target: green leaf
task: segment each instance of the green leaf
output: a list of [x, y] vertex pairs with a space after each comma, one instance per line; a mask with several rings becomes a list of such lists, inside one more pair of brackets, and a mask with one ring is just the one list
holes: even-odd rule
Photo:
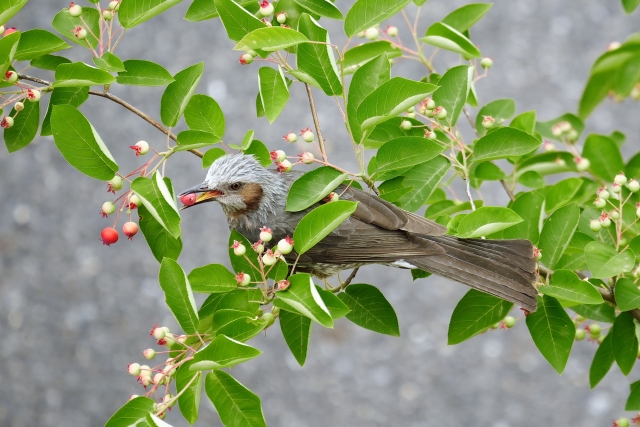
[[607, 334], [597, 349], [592, 363], [590, 367], [589, 377], [590, 385], [592, 389], [604, 378], [611, 368], [615, 359], [614, 356], [612, 346], [612, 334]]
[[310, 275], [305, 273], [298, 273], [289, 277], [290, 287], [284, 291], [277, 292], [276, 296], [299, 313], [305, 316], [327, 328], [333, 328], [333, 321], [329, 311], [313, 282]]
[[189, 282], [185, 273], [177, 262], [166, 257], [161, 263], [159, 277], [160, 285], [165, 294], [165, 300], [181, 328], [188, 334], [192, 334], [196, 333], [199, 321], [195, 302]]
[[615, 301], [621, 311], [629, 311], [634, 309], [640, 307], [640, 290], [636, 284], [631, 279], [625, 278], [621, 278], [616, 281], [614, 293], [615, 293]]
[[523, 221], [520, 216], [509, 208], [499, 207], [481, 207], [467, 215], [458, 226], [458, 236], [462, 238], [471, 238], [485, 236], [504, 229]]
[[402, 55], [402, 51], [387, 41], [380, 40], [369, 43], [365, 43], [347, 50], [344, 54], [344, 58], [341, 64], [345, 74], [350, 74], [355, 72], [361, 66], [382, 54], [386, 53], [387, 58], [391, 59]]
[[285, 310], [281, 310], [279, 316], [281, 329], [284, 339], [295, 358], [302, 367], [306, 359], [311, 333], [311, 319], [305, 316]]
[[242, 342], [246, 341], [260, 333], [268, 325], [266, 320], [256, 318], [254, 313], [232, 309], [222, 309], [215, 312], [213, 318], [213, 323], [216, 335], [223, 335], [229, 338]]
[[195, 149], [212, 145], [221, 142], [221, 138], [216, 135], [207, 132], [195, 130], [187, 130], [180, 132], [177, 136], [177, 145], [174, 150], [175, 152], [186, 151], [191, 149]]
[[539, 291], [544, 294], [561, 300], [573, 302], [580, 304], [600, 304], [604, 302], [599, 292], [588, 282], [580, 279], [573, 271], [565, 270], [556, 270], [551, 277], [550, 286], [539, 286]]
[[316, 288], [321, 298], [327, 307], [331, 316], [335, 320], [344, 317], [351, 311], [335, 294], [316, 285]]
[[565, 179], [551, 186], [546, 187], [546, 195], [545, 193], [546, 204], [545, 209], [547, 213], [552, 212], [561, 207], [570, 203], [583, 185], [583, 181], [579, 178], [573, 178]]
[[442, 19], [442, 23], [446, 24], [460, 32], [463, 33], [468, 30], [488, 12], [492, 5], [489, 3], [473, 3], [461, 7], [455, 10]]
[[103, 85], [112, 83], [116, 80], [111, 74], [98, 68], [92, 67], [80, 62], [68, 64], [61, 64], [56, 68], [55, 75], [56, 81], [52, 83], [55, 88], [60, 87], [69, 87], [86, 86]]
[[[258, 255], [253, 252], [250, 241], [241, 234], [235, 230], [232, 230], [229, 237], [228, 246], [229, 256], [233, 271], [237, 273], [243, 272], [248, 274], [255, 280], [262, 277], [260, 271], [253, 266], [257, 264], [257, 259]], [[244, 256], [240, 257], [235, 255], [233, 250], [231, 247], [234, 243], [234, 241], [237, 241], [244, 245], [247, 250], [246, 256], [252, 261], [250, 263]]]
[[232, 309], [250, 312], [255, 312], [259, 308], [262, 297], [262, 292], [258, 289], [237, 289], [230, 292], [218, 294], [211, 294], [202, 305], [198, 314], [201, 320], [212, 315], [217, 311], [224, 309]]
[[291, 186], [287, 197], [286, 210], [292, 212], [302, 211], [320, 201], [330, 193], [347, 178], [347, 174], [340, 172], [329, 166], [323, 166], [306, 173], [296, 180]]
[[608, 323], [614, 323], [615, 319], [615, 311], [614, 307], [606, 303], [596, 305], [584, 305], [572, 306], [571, 309], [583, 317], [597, 321]]
[[[343, 90], [334, 55], [333, 49], [330, 45], [330, 39], [327, 31], [322, 27], [311, 17], [306, 13], [301, 15], [298, 26], [298, 30], [307, 38], [312, 41], [321, 42], [326, 44], [304, 43], [297, 47], [297, 63], [298, 69], [312, 77], [319, 85], [326, 95], [333, 96], [333, 95], [342, 96]], [[328, 4], [333, 4], [325, 0], [314, 0], [325, 2]]]
[[478, 179], [488, 181], [495, 181], [503, 179], [507, 176], [502, 169], [489, 161], [480, 163], [472, 170], [472, 176]]
[[352, 37], [358, 33], [378, 24], [394, 15], [405, 7], [412, 0], [357, 0], [348, 12], [345, 19], [344, 28], [347, 37]]
[[612, 348], [615, 359], [621, 371], [624, 375], [628, 375], [631, 371], [638, 355], [638, 339], [635, 332], [635, 326], [633, 316], [628, 312], [622, 312], [616, 319], [611, 332], [612, 336]]
[[9, 154], [25, 147], [34, 139], [38, 132], [40, 113], [40, 102], [25, 102], [24, 109], [17, 114], [15, 108], [11, 110], [11, 116], [15, 117], [13, 127], [4, 130], [4, 138]]
[[258, 140], [253, 140], [249, 148], [248, 148], [243, 151], [245, 155], [253, 155], [259, 162], [263, 167], [269, 167], [272, 163], [269, 151], [265, 144]]
[[66, 63], [72, 63], [69, 59], [63, 57], [52, 55], [44, 55], [33, 59], [30, 62], [30, 66], [33, 67], [48, 70], [55, 71], [58, 65]]
[[[392, 203], [397, 203], [400, 198], [404, 195], [412, 191], [414, 187], [404, 185], [405, 176], [399, 176], [384, 182], [377, 187], [380, 192], [380, 198]], [[401, 208], [402, 206], [400, 203], [399, 205]]]
[[222, 110], [217, 102], [212, 98], [206, 95], [197, 94], [192, 96], [187, 105], [184, 112], [186, 122], [190, 129], [194, 130], [203, 131], [222, 137], [225, 131], [225, 120]]
[[277, 70], [269, 67], [261, 67], [258, 72], [260, 92], [260, 96], [266, 116], [270, 123], [274, 122], [283, 110], [287, 103], [290, 97], [287, 83], [280, 67]]
[[[9, 67], [13, 61], [17, 48], [21, 34], [18, 30], [10, 35], [0, 38], [0, 75], [4, 76]], [[3, 85], [7, 85], [8, 83], [2, 82]]]
[[326, 17], [331, 19], [340, 20], [345, 19], [340, 11], [331, 1], [327, 0], [294, 0], [297, 4], [307, 10], [312, 14]]
[[488, 328], [504, 318], [509, 312], [513, 308], [514, 304], [503, 300], [497, 297], [472, 289], [471, 288], [458, 303], [452, 314], [448, 330], [448, 345], [452, 345], [460, 343], [472, 337]]
[[227, 427], [266, 427], [260, 400], [261, 399], [227, 373], [222, 371], [217, 370], [208, 374], [205, 380], [205, 390], [207, 395], [213, 404], [223, 424]]
[[425, 36], [419, 39], [419, 40], [431, 45], [463, 55], [466, 58], [480, 58], [481, 54], [474, 44], [463, 34], [447, 24], [440, 22], [436, 22], [427, 29]]
[[204, 69], [204, 63], [200, 62], [177, 73], [174, 77], [174, 81], [168, 85], [162, 96], [161, 103], [161, 119], [164, 124], [171, 127], [176, 126], [197, 86], [202, 76]]
[[95, 57], [94, 56], [93, 61], [96, 66], [106, 71], [111, 72], [124, 72], [126, 69], [123, 62], [116, 56], [109, 52], [105, 52], [100, 59]]
[[426, 278], [432, 275], [432, 274], [426, 271], [418, 269], [411, 269], [412, 279], [414, 281], [418, 279], [425, 278]]
[[338, 293], [338, 296], [347, 306], [351, 311], [345, 317], [357, 325], [376, 332], [393, 336], [400, 336], [398, 321], [396, 314], [393, 308], [378, 288], [367, 284], [352, 284], [347, 287], [345, 292]]
[[445, 177], [451, 166], [450, 161], [446, 158], [442, 156], [438, 156], [433, 159], [421, 164], [415, 166], [408, 171], [403, 173], [404, 178], [402, 184], [411, 189], [406, 193], [401, 195], [397, 201], [402, 208], [413, 212], [420, 208], [437, 188]]
[[[86, 48], [89, 46], [94, 49], [98, 44], [98, 39], [96, 38], [100, 33], [100, 13], [94, 8], [84, 6], [81, 17], [71, 17], [67, 6], [54, 16], [52, 23], [52, 27], [59, 33], [75, 43]], [[81, 25], [88, 33], [86, 38], [82, 40], [77, 39], [74, 34], [74, 30]]]
[[541, 144], [541, 142], [530, 134], [518, 129], [507, 127], [503, 127], [495, 130], [482, 137], [474, 143], [473, 161], [480, 161], [493, 160], [524, 155], [532, 152], [538, 149]]
[[180, 237], [176, 238], [171, 235], [154, 217], [144, 205], [137, 207], [139, 216], [139, 226], [154, 256], [158, 262], [162, 262], [162, 258], [169, 258], [175, 260], [179, 257], [182, 249], [182, 242]]
[[215, 4], [221, 20], [230, 39], [237, 42], [248, 34], [257, 29], [266, 28], [266, 24], [251, 14], [237, 3], [231, 0], [215, 0]]
[[193, 371], [215, 369], [220, 369], [236, 365], [252, 359], [260, 355], [261, 351], [246, 344], [222, 335], [217, 335], [215, 339], [205, 347], [195, 353], [194, 358], [195, 363], [189, 369]]
[[33, 29], [21, 33], [20, 40], [15, 55], [15, 60], [21, 61], [24, 60], [29, 60], [58, 51], [70, 48], [71, 46], [57, 36], [45, 30], [39, 29]]
[[[640, 0], [622, 0], [622, 4], [626, 14], [631, 14], [640, 4]], [[640, 389], [638, 389], [638, 392], [640, 392]], [[640, 407], [640, 403], [638, 406]], [[630, 409], [625, 409], [628, 410]]]
[[545, 265], [552, 269], [561, 257], [569, 243], [578, 225], [580, 214], [580, 210], [576, 204], [571, 204], [557, 210], [545, 220], [541, 233], [538, 246], [542, 253], [541, 262]]
[[[187, 11], [185, 18], [186, 21], [195, 22], [210, 19], [219, 16], [219, 14], [214, 0], [194, 0]], [[242, 0], [237, 3], [242, 6], [254, 5], [259, 7], [258, 4], [255, 0]]]
[[[198, 419], [198, 414], [199, 410], [202, 386], [202, 374], [198, 372], [194, 372], [190, 370], [190, 366], [195, 362], [191, 360], [180, 366], [175, 374], [176, 390], [179, 393], [184, 390], [178, 397], [178, 403], [180, 412], [191, 425], [195, 424]], [[186, 388], [195, 375], [199, 376]]]
[[526, 324], [536, 346], [545, 358], [557, 372], [561, 374], [564, 370], [571, 350], [575, 335], [575, 327], [571, 319], [557, 300], [547, 295], [538, 298], [538, 307], [536, 311], [526, 316]]
[[311, 249], [349, 217], [355, 210], [357, 206], [357, 202], [345, 201], [335, 201], [320, 206], [305, 215], [300, 221], [296, 227], [293, 238], [295, 242], [294, 246], [297, 253], [301, 255]]
[[489, 116], [493, 117], [498, 125], [514, 116], [516, 111], [516, 105], [513, 99], [498, 99], [488, 103], [480, 109], [476, 117], [475, 124], [476, 129], [480, 136], [486, 133], [486, 129], [482, 126], [482, 122], [485, 116]]
[[158, 223], [176, 239], [180, 238], [180, 218], [174, 198], [166, 184], [157, 171], [151, 178], [141, 177], [135, 179], [131, 184], [131, 188], [139, 197], [143, 204]]
[[600, 73], [591, 75], [583, 92], [579, 105], [578, 114], [580, 118], [584, 120], [590, 115], [600, 102], [604, 100], [608, 94], [612, 86], [615, 73]]
[[553, 127], [557, 124], [561, 122], [566, 122], [570, 123], [571, 127], [576, 130], [579, 134], [583, 132], [585, 127], [584, 122], [578, 117], [571, 113], [567, 113], [550, 121], [536, 123], [536, 131], [546, 138], [559, 141], [561, 140], [562, 136], [558, 136], [553, 134]]
[[212, 148], [204, 153], [204, 156], [202, 160], [203, 164], [202, 165], [203, 169], [208, 168], [212, 165], [215, 160], [227, 154], [225, 150], [221, 148]]
[[452, 126], [456, 124], [458, 118], [467, 100], [473, 75], [473, 67], [465, 65], [460, 65], [447, 70], [438, 83], [439, 87], [433, 94], [433, 99], [436, 105], [444, 107], [448, 113], [447, 120]]
[[207, 293], [221, 293], [228, 292], [237, 288], [237, 283], [233, 274], [226, 269], [223, 265], [217, 264], [208, 264], [208, 265], [196, 268], [189, 273], [188, 280], [194, 292]]
[[122, 0], [118, 12], [118, 19], [122, 26], [128, 29], [136, 26], [160, 14], [170, 8], [181, 2], [183, 0]]
[[150, 61], [133, 59], [124, 61], [123, 65], [126, 71], [120, 72], [116, 78], [117, 83], [125, 85], [148, 86], [164, 86], [174, 82], [174, 77], [164, 68], [158, 64]]
[[295, 30], [278, 26], [271, 26], [273, 27], [260, 28], [253, 30], [239, 41], [234, 48], [236, 50], [263, 50], [267, 52], [271, 52], [300, 44], [309, 41], [303, 34]]
[[436, 141], [432, 141], [422, 137], [400, 137], [387, 142], [379, 149], [376, 158], [376, 171], [373, 175], [377, 176], [376, 179], [387, 179], [391, 177], [386, 172], [402, 169], [407, 170], [414, 166], [428, 161], [434, 158], [444, 151], [444, 147]]
[[139, 425], [141, 421], [146, 419], [147, 414], [153, 413], [155, 403], [153, 399], [143, 396], [139, 396], [129, 401], [114, 413], [114, 415], [106, 422], [105, 427], [130, 427]]
[[431, 84], [419, 82], [398, 77], [395, 77], [383, 83], [366, 97], [357, 109], [357, 118], [361, 123], [361, 129], [366, 130], [395, 116], [401, 113], [425, 98], [427, 95], [435, 90], [437, 86]]
[[614, 140], [607, 136], [594, 134], [591, 134], [586, 138], [582, 154], [582, 157], [587, 158], [590, 162], [590, 170], [593, 174], [607, 182], [612, 182], [615, 176], [622, 171], [624, 171], [624, 164], [620, 150]]
[[111, 180], [118, 170], [118, 166], [95, 130], [85, 117], [75, 108], [70, 105], [53, 105], [51, 114], [52, 132], [55, 144], [63, 156], [70, 164], [81, 172], [91, 177], [102, 180]]
[[21, 10], [28, 0], [2, 0], [0, 7], [0, 25], [5, 25], [17, 12]]
[[536, 111], [529, 111], [520, 114], [513, 119], [510, 124], [510, 127], [522, 130], [530, 134], [535, 136], [536, 118]]
[[594, 241], [585, 246], [585, 256], [588, 267], [594, 278], [606, 278], [613, 277], [625, 272], [630, 272], [635, 265], [635, 257], [632, 252], [628, 250], [619, 254], [613, 247], [598, 241]]

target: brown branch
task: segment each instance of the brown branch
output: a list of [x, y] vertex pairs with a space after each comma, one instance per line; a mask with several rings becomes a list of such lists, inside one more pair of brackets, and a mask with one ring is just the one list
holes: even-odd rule
[[[135, 114], [159, 130], [173, 140], [177, 142], [177, 139], [175, 135], [151, 117], [142, 111], [116, 96], [108, 92], [103, 92], [91, 90], [87, 93], [91, 95], [102, 97], [110, 100], [122, 106]], [[23, 80], [26, 80], [41, 84], [50, 87], [51, 83], [47, 81], [34, 77], [22, 74], [18, 74], [18, 77]], [[188, 151], [201, 158], [203, 157], [203, 153], [198, 150], [193, 149]]]
[[310, 107], [316, 131], [317, 137], [318, 135], [319, 148], [323, 157], [323, 158], [326, 163], [327, 159], [326, 152], [322, 135], [318, 118], [312, 93], [311, 87], [309, 84], [305, 83], [306, 90], [308, 95]]

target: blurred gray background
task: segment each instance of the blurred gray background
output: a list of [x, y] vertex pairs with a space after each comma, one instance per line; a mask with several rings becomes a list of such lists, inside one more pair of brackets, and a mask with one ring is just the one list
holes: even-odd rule
[[[142, 393], [134, 379], [126, 374], [127, 363], [142, 360], [141, 351], [155, 344], [146, 335], [156, 321], [177, 329], [157, 282], [158, 266], [141, 235], [108, 248], [99, 242], [99, 231], [109, 223], [98, 215], [102, 203], [109, 199], [104, 184], [82, 175], [66, 163], [49, 138], [39, 138], [27, 148], [10, 156], [0, 148], [0, 295], [0, 426], [99, 426], [134, 393]], [[559, 425], [606, 426], [623, 413], [630, 380], [614, 370], [593, 392], [588, 389], [588, 369], [597, 345], [586, 342], [576, 343], [563, 377], [556, 374], [535, 348], [522, 321], [510, 331], [496, 330], [454, 347], [446, 346], [447, 325], [454, 306], [467, 288], [437, 277], [412, 282], [409, 272], [378, 267], [363, 268], [356, 281], [378, 285], [397, 310], [402, 338], [378, 335], [341, 320], [332, 331], [314, 327], [307, 364], [301, 369], [291, 356], [277, 326], [250, 342], [266, 352], [262, 357], [233, 369], [233, 374], [261, 397], [269, 426], [486, 426], [493, 427]], [[481, 104], [502, 97], [515, 97], [519, 112], [537, 108], [542, 121], [575, 109], [592, 63], [611, 41], [622, 41], [639, 27], [638, 13], [625, 17], [618, 0], [498, 0], [491, 11], [472, 29], [473, 40], [496, 62], [488, 77], [477, 83]], [[237, 143], [248, 129], [256, 129], [256, 137], [276, 148], [286, 148], [280, 137], [288, 131], [312, 125], [303, 86], [294, 84], [290, 103], [274, 126], [254, 117], [258, 65], [240, 66], [219, 20], [191, 24], [182, 19], [190, 2], [185, 2], [127, 33], [116, 53], [123, 59], [138, 58], [159, 62], [173, 73], [202, 60], [207, 65], [198, 92], [212, 95], [223, 107], [227, 122], [225, 141]], [[82, 108], [118, 160], [122, 171], [129, 171], [141, 164], [127, 147], [143, 138], [159, 149], [165, 144], [162, 133], [107, 99], [91, 98]], [[227, 225], [218, 206], [209, 205], [183, 212], [184, 251], [179, 259], [185, 270], [226, 259]], [[589, 118], [588, 129], [606, 134], [617, 128], [627, 133], [626, 158], [640, 147], [637, 141], [639, 107], [628, 101], [621, 105], [608, 101]], [[320, 118], [333, 162], [354, 170], [354, 157], [334, 101], [316, 92]], [[48, 28], [55, 12], [67, 5], [65, 1], [33, 0], [9, 23], [23, 30], [37, 27]], [[177, 191], [200, 182], [204, 176], [199, 158], [187, 153], [172, 157], [167, 169]], [[114, 87], [114, 92], [158, 119], [161, 88]], [[420, 31], [467, 1], [428, 0], [420, 20]], [[198, 426], [221, 425], [213, 408], [204, 397]], [[394, 66], [394, 73], [419, 79], [425, 71], [411, 61]], [[457, 56], [442, 51], [435, 59], [439, 71], [457, 63]], [[346, 42], [339, 34], [341, 22], [322, 19], [340, 47]], [[498, 187], [483, 191], [489, 203], [504, 203], [507, 199]], [[176, 408], [166, 420], [176, 426], [187, 426]], [[65, 55], [91, 63], [87, 51], [75, 49]], [[401, 19], [394, 19], [406, 44], [410, 39]], [[353, 2], [337, 0], [337, 4], [345, 13]], [[51, 79], [50, 73], [29, 72]]]

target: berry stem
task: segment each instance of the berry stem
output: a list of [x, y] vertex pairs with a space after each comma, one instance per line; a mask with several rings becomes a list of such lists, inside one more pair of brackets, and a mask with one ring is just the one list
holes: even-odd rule
[[312, 93], [311, 86], [305, 82], [305, 86], [307, 93], [308, 97], [315, 128], [318, 139], [319, 148], [322, 156], [325, 162], [327, 162], [326, 149], [325, 150], [324, 140], [322, 136], [320, 125], [318, 118], [316, 109]]

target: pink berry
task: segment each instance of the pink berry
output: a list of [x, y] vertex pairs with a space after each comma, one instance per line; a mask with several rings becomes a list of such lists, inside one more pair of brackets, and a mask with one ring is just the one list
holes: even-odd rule
[[276, 151], [271, 151], [270, 154], [271, 159], [276, 162], [281, 162], [285, 160], [286, 158], [286, 153], [282, 150], [274, 150]]
[[143, 351], [143, 357], [144, 355], [145, 359], [150, 360], [154, 359], [154, 358], [156, 354], [155, 350], [154, 350], [150, 348]]
[[195, 204], [197, 198], [196, 194], [192, 193], [191, 194], [187, 194], [180, 197], [181, 203], [185, 206], [190, 206], [194, 204]]
[[111, 227], [106, 227], [108, 228], [103, 229], [101, 233], [101, 236], [103, 244], [109, 246], [117, 242], [119, 238], [118, 233], [115, 229]]
[[126, 222], [123, 226], [122, 230], [125, 235], [130, 239], [128, 240], [132, 240], [133, 238], [137, 233], [139, 228], [137, 223], [133, 222]]
[[240, 64], [243, 65], [248, 65], [252, 63], [253, 61], [253, 56], [247, 53], [241, 55], [239, 59]]
[[18, 30], [14, 27], [9, 27], [8, 29], [7, 27], [3, 33], [4, 38], [5, 37], [11, 34], [16, 32]]
[[235, 278], [239, 286], [246, 286], [250, 283], [251, 279], [250, 275], [246, 273], [241, 272], [236, 275]]

